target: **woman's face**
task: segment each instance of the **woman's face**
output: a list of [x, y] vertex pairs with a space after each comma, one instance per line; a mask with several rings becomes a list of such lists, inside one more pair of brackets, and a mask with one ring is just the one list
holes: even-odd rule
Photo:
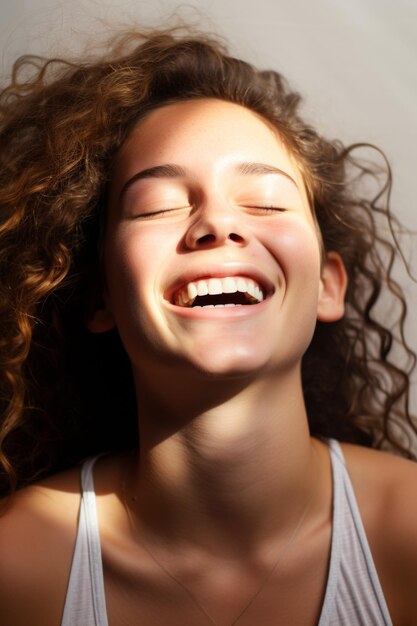
[[162, 107], [152, 112], [136, 126], [118, 154], [109, 195], [107, 232], [105, 242], [106, 304], [106, 325], [116, 324], [135, 370], [142, 371], [147, 367], [186, 366], [214, 375], [238, 375], [297, 365], [311, 338], [320, 308], [321, 278], [320, 245], [299, 169], [277, 134], [263, 119], [244, 107], [215, 99], [180, 102]]

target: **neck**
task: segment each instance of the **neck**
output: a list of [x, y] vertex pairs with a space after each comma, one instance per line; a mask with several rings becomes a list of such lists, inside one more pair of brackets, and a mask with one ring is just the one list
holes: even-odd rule
[[[161, 388], [170, 389], [169, 385], [159, 385], [157, 394], [151, 391], [139, 403], [140, 427], [140, 454], [129, 476], [129, 491], [140, 502], [137, 513], [141, 523], [170, 544], [189, 543], [211, 552], [240, 554], [274, 539], [281, 533], [283, 537], [296, 521], [310, 499], [317, 476], [318, 465], [309, 434], [299, 372], [276, 381], [263, 380], [244, 385], [227, 382], [229, 392], [216, 381], [211, 390], [203, 390], [188, 380], [188, 390], [182, 394], [178, 385], [171, 386], [178, 393], [161, 395]], [[197, 399], [210, 397], [210, 406], [202, 406]], [[178, 396], [187, 398], [186, 402], [178, 403]]]

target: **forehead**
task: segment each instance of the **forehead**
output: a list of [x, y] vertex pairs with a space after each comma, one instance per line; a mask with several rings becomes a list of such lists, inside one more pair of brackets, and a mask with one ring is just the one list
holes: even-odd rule
[[119, 186], [139, 168], [149, 168], [162, 163], [176, 163], [192, 169], [197, 174], [232, 166], [234, 162], [254, 161], [265, 162], [282, 169], [292, 176], [303, 186], [303, 178], [295, 159], [285, 145], [276, 128], [256, 113], [240, 105], [215, 99], [200, 99], [179, 102], [163, 106], [151, 112], [135, 126], [127, 139], [118, 152], [115, 162], [112, 179], [114, 185]]

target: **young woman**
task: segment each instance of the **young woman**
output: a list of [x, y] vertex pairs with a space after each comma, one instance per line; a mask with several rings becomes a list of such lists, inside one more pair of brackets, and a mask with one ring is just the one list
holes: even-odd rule
[[[399, 337], [411, 365], [414, 357], [403, 340], [404, 300], [389, 274], [395, 250], [375, 229], [382, 195], [367, 200], [357, 179], [373, 171], [354, 162], [351, 149], [325, 140], [301, 120], [297, 111], [299, 99], [275, 72], [261, 72], [231, 57], [215, 40], [172, 32], [127, 36], [107, 58], [91, 63], [45, 63], [31, 58], [21, 61], [1, 101], [1, 347], [3, 417], [0, 442], [4, 503], [0, 524], [0, 622], [9, 626], [274, 625], [417, 625], [417, 531], [416, 464], [372, 448], [390, 447], [411, 457], [412, 421], [407, 408], [408, 372], [395, 365], [391, 356], [394, 337]], [[379, 320], [377, 306], [381, 294], [401, 304], [397, 332]]]

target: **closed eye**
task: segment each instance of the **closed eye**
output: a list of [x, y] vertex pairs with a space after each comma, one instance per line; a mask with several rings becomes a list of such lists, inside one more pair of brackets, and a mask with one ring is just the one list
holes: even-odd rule
[[160, 209], [152, 211], [147, 212], [143, 212], [137, 213], [132, 216], [132, 219], [152, 219], [160, 217], [164, 215], [186, 209], [191, 209], [191, 206], [183, 206], [179, 207], [175, 207], [167, 209]]
[[284, 212], [288, 209], [286, 209], [282, 207], [271, 205], [253, 205], [245, 207], [256, 212], [262, 212], [266, 214], [268, 214], [276, 212]]

